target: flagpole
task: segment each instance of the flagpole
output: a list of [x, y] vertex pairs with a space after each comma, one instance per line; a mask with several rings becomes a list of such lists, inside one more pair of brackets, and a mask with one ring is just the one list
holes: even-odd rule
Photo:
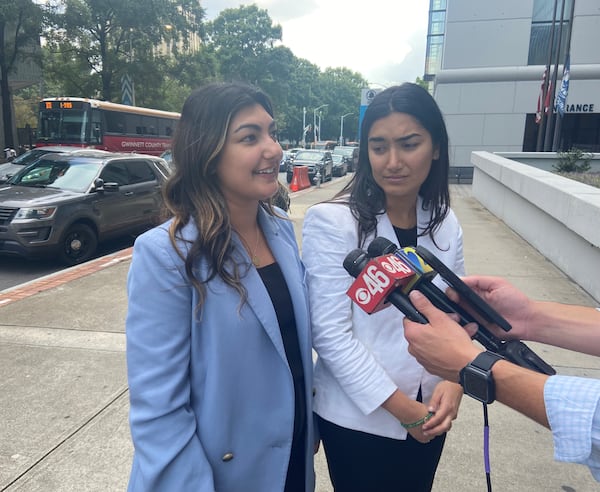
[[[568, 76], [570, 80], [570, 49], [572, 32], [574, 12], [575, 0], [572, 0], [567, 37], [566, 53], [565, 58], [565, 62], [563, 72], [563, 79], [565, 76], [565, 70], [568, 70]], [[564, 150], [560, 148], [560, 142], [562, 126], [563, 114], [559, 113], [556, 122], [554, 132], [552, 150], [556, 152], [556, 151]], [[566, 105], [566, 93], [565, 96], [564, 104]]]
[[548, 48], [547, 62], [545, 68], [542, 95], [542, 99], [541, 103], [542, 107], [541, 116], [541, 120], [539, 124], [536, 147], [536, 151], [539, 152], [543, 150], [544, 144], [544, 139], [546, 123], [546, 111], [545, 104], [549, 87], [549, 75], [552, 56], [552, 51], [554, 39], [557, 5], [558, 0], [554, 0], [553, 14], [550, 35], [550, 40]]
[[562, 3], [561, 8], [561, 13], [559, 27], [559, 35], [557, 44], [557, 48], [553, 70], [552, 80], [550, 85], [551, 97], [549, 98], [550, 104], [548, 111], [548, 120], [546, 125], [544, 143], [544, 151], [551, 151], [553, 142], [552, 142], [551, 137], [553, 137], [555, 116], [554, 109], [555, 95], [559, 61], [560, 61], [560, 52], [562, 37], [562, 30], [564, 17], [564, 13], [566, 0], [561, 0]]

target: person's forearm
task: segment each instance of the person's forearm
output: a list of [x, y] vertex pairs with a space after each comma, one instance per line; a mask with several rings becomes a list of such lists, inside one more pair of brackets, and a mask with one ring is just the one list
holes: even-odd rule
[[492, 372], [496, 389], [496, 399], [500, 402], [529, 417], [538, 423], [549, 428], [544, 401], [544, 385], [548, 376], [521, 367], [506, 361], [502, 360], [493, 365]]
[[590, 307], [569, 305], [552, 302], [537, 301], [535, 305], [535, 315], [531, 316], [531, 324], [528, 328], [528, 339], [535, 341], [593, 355], [600, 356], [600, 311]]
[[411, 399], [405, 394], [399, 390], [396, 390], [382, 405], [382, 407], [393, 415], [397, 419], [401, 422], [406, 423], [414, 422], [420, 419], [426, 415], [425, 407], [423, 403]]

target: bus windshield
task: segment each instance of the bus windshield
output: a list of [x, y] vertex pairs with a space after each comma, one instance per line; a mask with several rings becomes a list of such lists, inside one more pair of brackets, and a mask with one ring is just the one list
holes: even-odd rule
[[53, 142], [83, 144], [87, 143], [86, 134], [89, 135], [88, 126], [89, 119], [87, 110], [71, 110], [53, 109], [40, 111], [37, 135], [38, 140], [49, 143]]

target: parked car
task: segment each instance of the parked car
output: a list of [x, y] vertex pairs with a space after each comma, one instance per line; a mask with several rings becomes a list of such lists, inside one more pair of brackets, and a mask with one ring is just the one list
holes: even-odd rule
[[283, 164], [286, 166], [282, 170], [280, 165], [280, 172], [287, 171], [291, 163], [294, 159], [297, 152], [301, 150], [305, 150], [302, 148], [293, 148], [285, 151], [284, 152], [284, 160]]
[[113, 237], [140, 232], [158, 223], [162, 209], [161, 189], [171, 172], [162, 158], [149, 155], [125, 154], [89, 150], [78, 154], [49, 154], [45, 155], [10, 178], [4, 186], [0, 186], [0, 254], [27, 257], [57, 256], [60, 261], [68, 265], [78, 264], [92, 258], [99, 242]]
[[169, 149], [163, 152], [160, 156], [161, 158], [165, 160], [171, 171], [174, 171], [174, 165], [172, 157], [172, 151]]
[[285, 172], [291, 160], [291, 154], [287, 151], [283, 151], [282, 159], [281, 159], [279, 167], [279, 172]]
[[348, 167], [345, 157], [340, 154], [332, 154], [333, 166], [333, 176], [341, 177], [347, 174]]
[[333, 149], [333, 153], [336, 154], [342, 155], [345, 159], [347, 163], [348, 169], [349, 172], [355, 171], [358, 165], [358, 159], [359, 151], [358, 147], [350, 146], [337, 146]]
[[76, 153], [89, 151], [89, 149], [79, 148], [81, 147], [57, 146], [45, 146], [31, 149], [18, 156], [11, 161], [0, 165], [0, 183], [5, 183], [12, 176], [20, 171], [26, 166], [34, 162], [44, 155], [51, 153]]
[[293, 175], [293, 170], [295, 166], [308, 166], [308, 176], [311, 184], [314, 184], [314, 178], [317, 173], [320, 173], [322, 182], [331, 180], [333, 175], [333, 162], [330, 151], [316, 150], [306, 150], [304, 149], [297, 152], [294, 159], [288, 167], [286, 178], [288, 183], [291, 183]]

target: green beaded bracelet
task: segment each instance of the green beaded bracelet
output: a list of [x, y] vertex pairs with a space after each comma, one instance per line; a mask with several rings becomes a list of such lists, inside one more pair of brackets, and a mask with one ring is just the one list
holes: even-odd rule
[[434, 414], [434, 412], [428, 412], [428, 414], [422, 418], [415, 422], [406, 424], [401, 422], [402, 427], [406, 428], [407, 429], [416, 427], [422, 425], [428, 421]]

